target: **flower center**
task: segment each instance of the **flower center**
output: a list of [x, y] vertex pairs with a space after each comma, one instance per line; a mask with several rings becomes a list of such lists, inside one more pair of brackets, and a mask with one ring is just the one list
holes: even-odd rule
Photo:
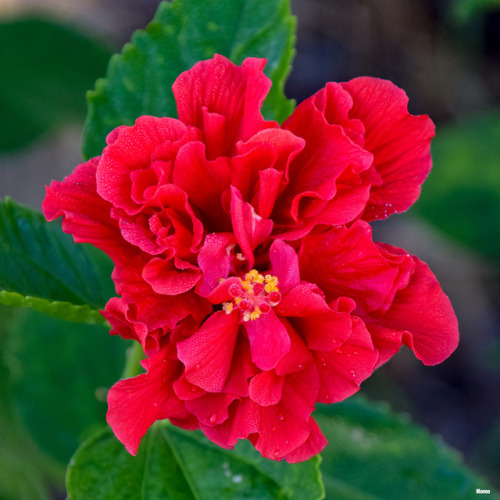
[[248, 321], [257, 319], [263, 314], [269, 312], [271, 308], [279, 303], [281, 299], [281, 295], [278, 288], [278, 278], [269, 274], [263, 275], [254, 269], [245, 274], [244, 279], [240, 278], [238, 284], [230, 285], [229, 292], [233, 300], [223, 303], [223, 310], [228, 314], [237, 309], [241, 311], [243, 321]]

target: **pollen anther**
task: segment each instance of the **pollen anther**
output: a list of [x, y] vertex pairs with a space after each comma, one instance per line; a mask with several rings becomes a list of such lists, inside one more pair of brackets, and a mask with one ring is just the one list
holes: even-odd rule
[[278, 287], [278, 278], [269, 274], [261, 275], [257, 270], [253, 269], [239, 279], [239, 283], [231, 285], [229, 292], [233, 300], [223, 303], [223, 309], [227, 314], [231, 314], [235, 310], [239, 308], [243, 322], [256, 320], [263, 314], [267, 313], [276, 305], [280, 302], [281, 298]]

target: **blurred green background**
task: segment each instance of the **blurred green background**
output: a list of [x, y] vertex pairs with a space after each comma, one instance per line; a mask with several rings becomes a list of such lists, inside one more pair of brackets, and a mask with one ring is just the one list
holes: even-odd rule
[[[434, 167], [417, 204], [407, 213], [373, 225], [377, 239], [403, 247], [428, 262], [452, 300], [460, 323], [461, 343], [455, 354], [439, 367], [424, 367], [407, 352], [400, 353], [362, 386], [368, 398], [388, 401], [394, 410], [407, 413], [462, 452], [467, 463], [500, 489], [500, 234], [500, 0], [292, 0], [292, 10], [298, 17], [297, 56], [286, 89], [287, 96], [300, 102], [330, 81], [344, 81], [360, 75], [388, 78], [408, 92], [411, 112], [429, 114], [438, 127], [433, 146]], [[85, 94], [104, 73], [110, 55], [121, 48], [135, 29], [144, 27], [156, 10], [158, 0], [44, 0], [0, 0], [0, 193], [39, 210], [44, 194], [44, 185], [68, 175], [81, 160], [80, 141], [86, 111]], [[64, 498], [64, 465], [90, 430], [102, 425], [106, 409], [103, 394], [121, 373], [126, 343], [108, 336], [103, 327], [71, 324], [28, 311], [0, 309], [0, 499]]]

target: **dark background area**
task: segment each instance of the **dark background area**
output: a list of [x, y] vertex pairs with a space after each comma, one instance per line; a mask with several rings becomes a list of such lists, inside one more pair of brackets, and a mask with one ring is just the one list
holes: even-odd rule
[[[363, 385], [362, 390], [369, 398], [389, 401], [394, 410], [407, 413], [462, 452], [468, 464], [500, 488], [500, 180], [500, 7], [474, 8], [482, 2], [441, 0], [292, 0], [292, 9], [298, 20], [295, 64], [286, 87], [286, 95], [300, 102], [324, 86], [327, 81], [345, 81], [362, 74], [389, 79], [406, 91], [410, 99], [409, 110], [415, 114], [428, 113], [437, 125], [433, 172], [423, 188], [422, 199], [408, 213], [374, 224], [376, 239], [405, 248], [429, 264], [453, 302], [459, 320], [461, 341], [456, 352], [440, 366], [426, 368], [406, 350], [396, 356]], [[23, 144], [5, 145], [0, 153], [0, 193], [39, 209], [44, 193], [44, 185], [69, 173], [80, 160], [80, 138], [85, 112], [83, 91], [92, 87], [96, 77], [103, 76], [108, 53], [118, 51], [135, 29], [144, 27], [153, 16], [158, 4], [157, 0], [89, 0], [59, 1], [13, 0], [0, 4], [0, 22], [7, 23], [22, 16], [44, 16], [84, 33], [98, 44], [97, 52], [103, 55], [88, 72], [88, 82], [80, 79], [83, 88], [74, 95], [75, 111], [32, 132]], [[14, 110], [3, 109], [0, 102], [0, 115], [5, 126]]]

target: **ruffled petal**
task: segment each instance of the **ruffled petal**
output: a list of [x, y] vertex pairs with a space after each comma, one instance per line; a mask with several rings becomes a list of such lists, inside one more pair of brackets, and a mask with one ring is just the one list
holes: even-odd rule
[[446, 359], [456, 349], [459, 340], [458, 323], [449, 299], [442, 290], [437, 279], [425, 263], [414, 256], [415, 268], [408, 286], [398, 291], [388, 311], [376, 322], [393, 337], [402, 337], [403, 342], [414, 351], [417, 358], [427, 365], [435, 365]]
[[239, 244], [241, 249], [247, 260], [251, 269], [254, 262], [253, 250], [271, 234], [273, 226], [272, 220], [268, 219], [264, 219], [256, 213], [252, 205], [248, 202], [244, 202], [241, 195], [237, 189], [231, 186], [231, 217], [234, 234]]
[[202, 247], [198, 255], [198, 263], [203, 275], [198, 291], [202, 296], [208, 296], [219, 284], [221, 279], [226, 279], [229, 275], [231, 263], [231, 253], [236, 243], [236, 239], [232, 233], [214, 233], [206, 236]]
[[[274, 182], [277, 180], [286, 183], [288, 178], [288, 170], [290, 162], [304, 146], [304, 140], [285, 130], [272, 128], [260, 131], [246, 142], [237, 143], [236, 154], [232, 159], [231, 176], [231, 184], [241, 192], [244, 201], [258, 201], [261, 207], [256, 207], [259, 214], [263, 217], [269, 217], [281, 186], [280, 182]], [[256, 186], [263, 171], [267, 171], [267, 176], [272, 178], [272, 183], [268, 182], [263, 186]], [[262, 191], [264, 187], [271, 188], [271, 190]], [[263, 214], [259, 209], [263, 208]]]
[[288, 463], [296, 463], [308, 460], [322, 451], [328, 443], [320, 428], [312, 417], [310, 417], [308, 425], [309, 424], [310, 433], [307, 439], [304, 443], [284, 457]]
[[300, 281], [300, 275], [298, 258], [294, 249], [289, 245], [280, 240], [275, 240], [270, 247], [269, 258], [272, 268], [272, 272], [278, 279], [278, 285], [282, 295], [286, 294], [290, 290], [298, 285]]
[[372, 186], [369, 203], [362, 217], [367, 221], [384, 218], [393, 213], [407, 210], [418, 198], [421, 186], [428, 174], [432, 164], [430, 152], [430, 143], [435, 131], [434, 125], [427, 115], [414, 116], [409, 113], [407, 108], [408, 98], [404, 92], [389, 81], [361, 76], [341, 85], [352, 96], [353, 104], [348, 117], [360, 119], [365, 126], [364, 148], [374, 154], [374, 167], [382, 178], [381, 184]]
[[238, 397], [234, 394], [222, 393], [208, 393], [198, 398], [186, 401], [186, 408], [197, 418], [201, 425], [208, 426], [213, 426], [221, 424], [228, 419], [229, 415], [228, 409], [230, 404]]
[[316, 311], [303, 311], [297, 318], [293, 318], [292, 322], [294, 326], [304, 339], [308, 347], [313, 350], [326, 351], [331, 351], [342, 344], [348, 339], [352, 332], [352, 318], [351, 313], [355, 306], [352, 300], [344, 298], [340, 298], [329, 306], [327, 306], [326, 311], [318, 308]]
[[[278, 224], [292, 224], [301, 226], [313, 224], [345, 224], [354, 220], [364, 209], [368, 200], [371, 175], [365, 175], [372, 165], [373, 155], [351, 139], [341, 125], [329, 123], [321, 110], [317, 106], [317, 94], [300, 104], [283, 126], [298, 136], [305, 139], [305, 147], [291, 163], [289, 169], [289, 183], [278, 201], [276, 215]], [[341, 203], [337, 202], [337, 197], [341, 197]]]
[[262, 104], [271, 86], [271, 81], [264, 75], [263, 70], [266, 61], [262, 59], [247, 58], [241, 66], [237, 66], [221, 55], [216, 54], [212, 59], [196, 63], [191, 69], [181, 74], [176, 80], [172, 88], [177, 104], [179, 119], [186, 124], [193, 125], [202, 130], [205, 129], [204, 113], [218, 114], [226, 119], [223, 136], [219, 125], [219, 134], [215, 148], [218, 154], [224, 151], [226, 155], [230, 153], [237, 141], [241, 140], [245, 141], [261, 129], [278, 125], [264, 121], [260, 112]]
[[137, 298], [128, 301], [123, 298], [113, 297], [107, 303], [103, 314], [113, 327], [110, 334], [118, 334], [126, 339], [135, 339], [141, 344], [147, 356], [159, 351], [161, 339], [176, 326], [178, 322], [189, 316], [198, 322], [211, 312], [212, 308], [208, 301], [194, 294], [186, 293], [180, 295], [166, 297], [154, 294], [142, 294]]
[[140, 441], [151, 425], [157, 420], [168, 418], [176, 419], [178, 423], [184, 422], [192, 429], [194, 421], [185, 407], [184, 403], [178, 399], [172, 389], [172, 383], [180, 375], [182, 365], [170, 357], [172, 346], [166, 346], [155, 355], [144, 362], [147, 372], [131, 379], [121, 380], [112, 387], [108, 394], [108, 404], [107, 421], [116, 436], [125, 446], [129, 453], [136, 455]]
[[178, 295], [186, 292], [193, 288], [202, 276], [198, 269], [189, 268], [180, 270], [176, 267], [172, 259], [153, 258], [143, 267], [142, 276], [147, 283], [149, 283], [155, 292], [164, 295]]
[[152, 168], [151, 165], [154, 160], [173, 160], [180, 147], [187, 142], [194, 140], [199, 136], [196, 130], [188, 127], [179, 121], [171, 118], [158, 118], [150, 116], [143, 116], [138, 118], [133, 126], [122, 126], [107, 137], [108, 146], [104, 150], [96, 175], [97, 185], [97, 191], [101, 197], [131, 215], [138, 212], [142, 205], [134, 202], [131, 195], [133, 186], [132, 175], [134, 171]]
[[197, 207], [203, 215], [204, 228], [208, 232], [223, 232], [230, 229], [230, 220], [222, 205], [221, 198], [223, 192], [229, 188], [231, 174], [230, 159], [226, 157], [219, 157], [210, 161], [206, 157], [206, 146], [200, 142], [193, 142], [181, 148], [178, 153], [172, 175], [173, 183], [187, 193], [191, 205]]
[[332, 403], [340, 401], [350, 396], [359, 390], [359, 384], [373, 373], [378, 359], [378, 352], [373, 345], [370, 334], [362, 320], [356, 317], [352, 317], [352, 333], [343, 344], [331, 351], [313, 351], [319, 376], [320, 385], [318, 401], [324, 403]]
[[281, 400], [282, 396], [284, 377], [278, 376], [274, 370], [262, 372], [256, 375], [251, 379], [249, 387], [249, 395], [252, 400], [261, 406], [271, 406], [277, 404]]
[[388, 309], [396, 292], [407, 285], [414, 265], [409, 255], [397, 255], [386, 252], [384, 248], [373, 243], [370, 225], [363, 221], [358, 221], [349, 228], [345, 227], [332, 229], [326, 233], [304, 237], [299, 258], [302, 278], [318, 285], [327, 294], [327, 301], [335, 300], [339, 297], [349, 297], [355, 300], [360, 313]]
[[274, 368], [279, 361], [290, 349], [290, 339], [286, 329], [283, 324], [272, 310], [265, 314], [261, 315], [258, 319], [249, 321], [244, 323], [250, 344], [252, 357], [252, 361], [261, 369], [266, 371]]
[[91, 243], [108, 254], [117, 265], [123, 265], [137, 252], [132, 246], [123, 241], [117, 222], [111, 218], [110, 213], [112, 205], [100, 197], [96, 190], [96, 171], [100, 158], [96, 157], [80, 165], [68, 176], [61, 182], [53, 181], [50, 186], [46, 188], [46, 196], [42, 204], [42, 209], [45, 216], [49, 221], [63, 215], [62, 228], [64, 232], [72, 234], [76, 243]]
[[177, 348], [178, 357], [185, 367], [185, 378], [191, 383], [209, 392], [221, 392], [224, 387], [231, 365], [239, 328], [237, 315], [233, 314], [228, 315], [220, 311], [210, 316], [203, 324], [198, 331], [185, 340], [178, 343]]
[[312, 366], [307, 369], [287, 376], [284, 383], [282, 400], [277, 405], [266, 407], [260, 407], [260, 415], [258, 435], [255, 439], [249, 436], [255, 447], [265, 457], [275, 460], [283, 459], [291, 452], [303, 444], [310, 436], [309, 418], [314, 408], [318, 392], [318, 381], [315, 368]]

